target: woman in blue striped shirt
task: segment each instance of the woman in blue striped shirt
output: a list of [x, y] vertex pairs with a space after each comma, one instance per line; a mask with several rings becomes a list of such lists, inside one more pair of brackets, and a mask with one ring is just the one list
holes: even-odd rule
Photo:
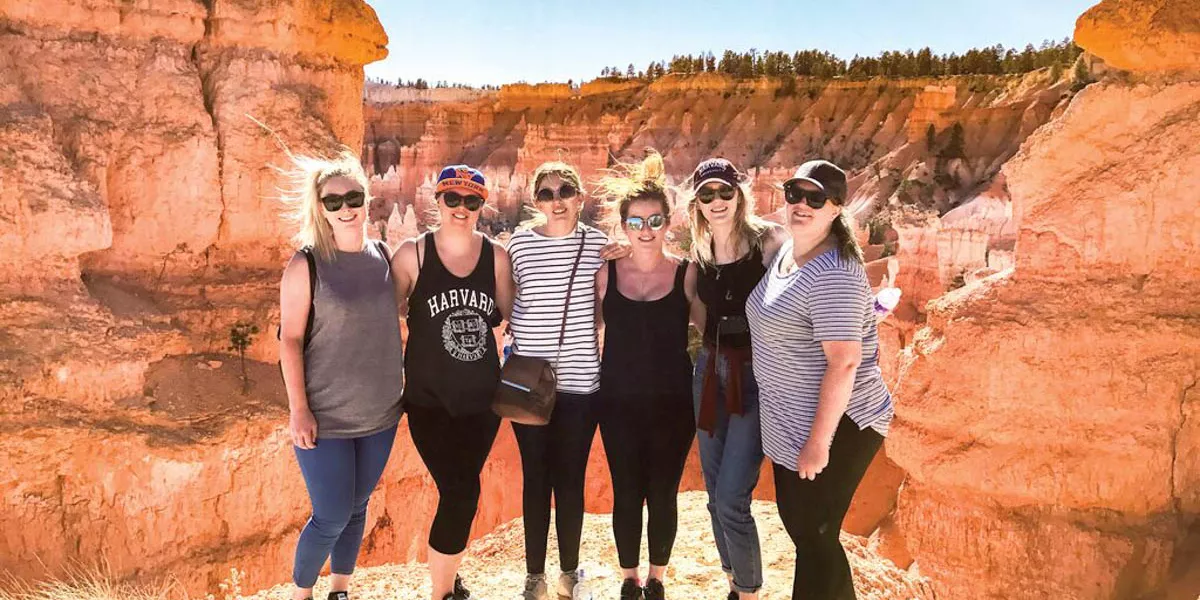
[[806, 161], [785, 184], [785, 224], [791, 235], [748, 300], [746, 309], [751, 332], [754, 374], [760, 388], [761, 427], [764, 452], [772, 461], [779, 515], [797, 548], [792, 599], [842, 599], [855, 597], [849, 565], [839, 539], [842, 521], [864, 472], [882, 444], [893, 414], [891, 398], [878, 368], [878, 340], [872, 293], [849, 216], [843, 211], [847, 188], [845, 172], [828, 161]]

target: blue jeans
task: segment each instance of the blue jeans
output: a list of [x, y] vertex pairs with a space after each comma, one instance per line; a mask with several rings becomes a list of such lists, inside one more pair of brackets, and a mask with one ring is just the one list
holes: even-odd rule
[[[758, 591], [763, 583], [761, 551], [757, 527], [750, 510], [753, 491], [757, 484], [764, 457], [761, 440], [758, 390], [750, 363], [745, 364], [742, 375], [743, 415], [729, 415], [726, 410], [724, 396], [729, 376], [729, 363], [723, 357], [717, 365], [720, 395], [717, 405], [716, 425], [713, 432], [698, 431], [697, 436], [703, 474], [709, 499], [708, 508], [711, 514], [713, 530], [723, 570], [732, 575], [735, 591], [751, 593]], [[696, 361], [693, 382], [694, 406], [698, 417], [705, 371], [712, 354], [709, 348], [702, 346]]]
[[300, 534], [295, 556], [293, 581], [300, 589], [313, 587], [326, 560], [330, 559], [331, 571], [336, 574], [348, 575], [353, 573], [363, 536], [368, 500], [382, 474], [390, 454], [397, 432], [397, 425], [366, 437], [347, 439], [319, 439], [315, 448], [308, 450], [294, 448], [310, 497], [313, 513]]

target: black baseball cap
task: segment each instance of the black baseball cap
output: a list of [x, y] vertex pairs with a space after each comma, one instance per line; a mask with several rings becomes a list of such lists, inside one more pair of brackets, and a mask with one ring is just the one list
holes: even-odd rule
[[806, 162], [799, 166], [791, 178], [783, 182], [782, 188], [795, 181], [805, 181], [814, 185], [826, 193], [828, 197], [845, 201], [847, 192], [847, 177], [845, 172], [833, 163], [826, 160], [814, 160]]
[[721, 158], [711, 158], [701, 162], [692, 173], [693, 191], [698, 190], [706, 184], [714, 181], [725, 183], [731, 187], [735, 187], [744, 180], [745, 176], [728, 160]]

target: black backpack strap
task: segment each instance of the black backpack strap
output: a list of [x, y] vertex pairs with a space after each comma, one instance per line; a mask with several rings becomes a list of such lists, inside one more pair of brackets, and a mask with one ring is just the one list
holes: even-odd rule
[[317, 274], [314, 254], [312, 247], [305, 247], [300, 250], [305, 257], [308, 269], [309, 279], [310, 302], [304, 337], [304, 347], [307, 348], [311, 338], [311, 333], [314, 322], [315, 305], [314, 305]]

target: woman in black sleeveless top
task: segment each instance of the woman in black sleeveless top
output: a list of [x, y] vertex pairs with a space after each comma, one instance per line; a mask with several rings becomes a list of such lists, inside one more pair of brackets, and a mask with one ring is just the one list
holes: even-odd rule
[[471, 596], [457, 576], [480, 496], [479, 476], [498, 430], [500, 419], [491, 412], [491, 402], [501, 373], [494, 330], [509, 313], [513, 297], [511, 267], [506, 251], [476, 230], [479, 212], [488, 195], [482, 173], [464, 165], [443, 168], [435, 188], [441, 224], [435, 231], [404, 243], [393, 258], [398, 295], [407, 307], [408, 327], [405, 402], [413, 442], [435, 481], [440, 497], [429, 538], [429, 564], [433, 600], [463, 600]]
[[697, 166], [691, 178], [691, 199], [689, 206], [693, 242], [692, 255], [697, 295], [702, 304], [698, 321], [703, 322], [703, 345], [698, 354], [693, 382], [694, 407], [698, 429], [698, 443], [717, 551], [730, 585], [729, 600], [755, 600], [764, 580], [758, 532], [750, 508], [764, 458], [760, 428], [758, 390], [751, 365], [750, 336], [746, 318], [746, 301], [764, 275], [769, 262], [787, 236], [783, 228], [755, 217], [755, 204], [744, 175], [725, 159], [708, 159]]
[[[620, 599], [661, 600], [664, 596], [663, 578], [673, 547], [677, 523], [676, 495], [695, 429], [692, 413], [690, 382], [692, 365], [687, 350], [690, 306], [696, 298], [685, 290], [694, 288], [686, 261], [664, 254], [663, 243], [670, 216], [661, 156], [654, 152], [640, 165], [624, 166], [625, 176], [608, 177], [600, 182], [631, 243], [632, 256], [607, 263], [597, 275], [597, 292], [604, 324], [604, 343], [600, 379], [600, 427], [613, 483], [613, 528], [624, 578]], [[643, 588], [638, 569], [643, 504], [648, 506], [649, 575]]]

